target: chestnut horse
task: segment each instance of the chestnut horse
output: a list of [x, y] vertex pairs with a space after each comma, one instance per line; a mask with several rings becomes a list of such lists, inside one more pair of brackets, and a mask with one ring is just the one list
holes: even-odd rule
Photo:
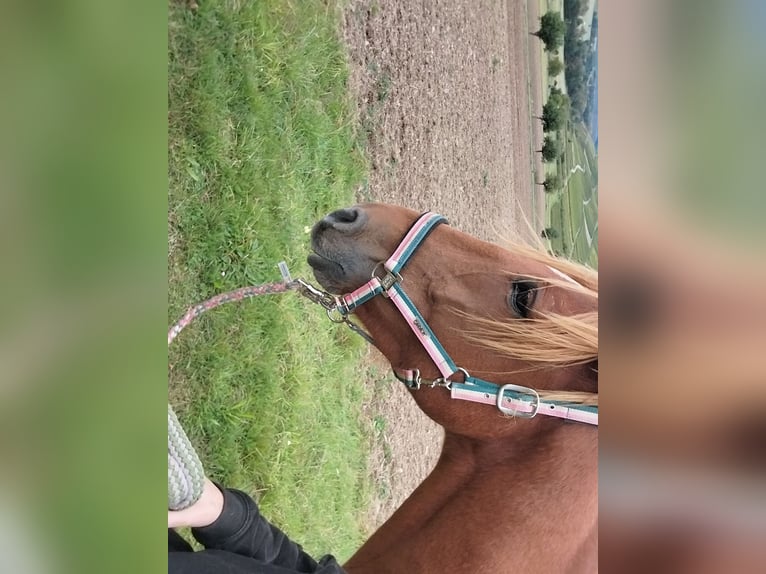
[[332, 212], [314, 225], [309, 262], [319, 283], [336, 297], [340, 314], [355, 313], [422, 410], [446, 430], [442, 453], [433, 471], [381, 528], [343, 566], [350, 573], [533, 573], [593, 572], [597, 571], [597, 281], [594, 271], [524, 247], [501, 248], [440, 224], [442, 217], [384, 204], [367, 204]]

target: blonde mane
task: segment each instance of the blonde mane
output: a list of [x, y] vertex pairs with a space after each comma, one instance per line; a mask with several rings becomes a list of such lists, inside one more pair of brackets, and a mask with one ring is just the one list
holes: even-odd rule
[[[496, 353], [532, 363], [531, 369], [553, 368], [590, 363], [598, 358], [598, 311], [567, 316], [549, 313], [530, 319], [509, 321], [469, 316], [459, 311], [454, 311], [473, 325], [464, 334], [469, 338]], [[524, 276], [542, 283], [542, 289], [554, 286], [570, 291], [576, 291], [598, 301], [598, 277], [597, 272], [583, 265], [554, 257], [546, 252], [522, 245], [513, 245], [506, 248], [515, 254], [535, 260], [567, 276], [558, 279]], [[598, 405], [598, 394], [572, 391], [551, 391], [539, 390], [540, 397], [549, 400], [556, 400]]]

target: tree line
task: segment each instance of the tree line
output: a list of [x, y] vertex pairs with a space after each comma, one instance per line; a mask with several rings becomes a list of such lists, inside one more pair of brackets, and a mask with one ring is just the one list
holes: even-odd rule
[[[558, 75], [564, 67], [567, 91], [570, 99], [570, 108], [573, 116], [577, 119], [582, 119], [589, 101], [591, 74], [595, 52], [590, 38], [583, 39], [584, 16], [588, 7], [588, 0], [564, 0], [564, 20], [558, 12], [548, 12], [541, 17], [540, 29], [534, 34], [543, 41], [546, 51], [555, 56], [563, 45], [564, 64], [557, 58], [550, 58], [548, 68], [551, 76]], [[594, 17], [594, 25], [597, 26], [597, 19]]]
[[[542, 115], [538, 117], [542, 122], [545, 135], [542, 146], [537, 152], [542, 154], [543, 160], [549, 162], [558, 160], [563, 155], [563, 147], [564, 135], [562, 130], [566, 125], [569, 118], [570, 110], [569, 98], [556, 87], [551, 87], [549, 96], [542, 110]], [[563, 188], [564, 182], [559, 175], [549, 175], [541, 184], [548, 193]]]
[[582, 119], [589, 100], [591, 73], [593, 62], [595, 55], [590, 37], [583, 38], [584, 17], [588, 8], [588, 0], [564, 0], [564, 18], [566, 26], [566, 31], [564, 37], [564, 49], [566, 72], [566, 81], [567, 91], [571, 99], [573, 113], [577, 118]]

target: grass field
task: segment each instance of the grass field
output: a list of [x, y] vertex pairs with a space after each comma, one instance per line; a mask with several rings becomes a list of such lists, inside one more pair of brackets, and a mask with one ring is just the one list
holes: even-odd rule
[[576, 261], [583, 262], [594, 268], [598, 268], [598, 224], [597, 161], [593, 144], [583, 124], [570, 124], [562, 133], [565, 143], [564, 154], [555, 169], [567, 183], [563, 190], [548, 195], [547, 212], [549, 226], [559, 231], [560, 236], [550, 241], [552, 249]]
[[[295, 276], [307, 276], [307, 227], [330, 210], [353, 202], [353, 188], [363, 180], [365, 169], [346, 92], [347, 71], [336, 27], [340, 19], [337, 3], [263, 1], [255, 2], [204, 1], [195, 12], [177, 3], [169, 3], [169, 193], [168, 324], [174, 322], [188, 306], [223, 290], [280, 279], [276, 263], [285, 258]], [[363, 342], [347, 331], [329, 323], [322, 311], [292, 293], [222, 307], [209, 313], [183, 332], [169, 353], [170, 399], [213, 479], [258, 495], [264, 513], [312, 552], [347, 558], [363, 539], [359, 511], [365, 508], [370, 491], [366, 470], [367, 436], [358, 418], [365, 392], [359, 370]]]
[[[546, 134], [555, 139], [562, 138], [564, 145], [564, 152], [560, 161], [544, 163], [545, 177], [557, 175], [567, 183], [562, 191], [546, 194], [546, 227], [551, 227], [559, 232], [559, 236], [550, 240], [550, 245], [553, 250], [577, 261], [585, 263], [594, 268], [598, 267], [598, 198], [597, 185], [598, 177], [596, 153], [592, 140], [582, 124], [572, 122], [560, 133]], [[544, 51], [544, 46], [540, 44], [543, 64], [541, 78], [546, 99], [554, 80], [558, 81], [558, 88], [566, 94], [564, 71], [555, 78], [549, 78], [547, 67], [548, 53]], [[541, 15], [549, 11], [558, 11], [563, 16], [563, 2], [559, 0], [538, 0]]]
[[546, 177], [558, 175], [565, 184], [564, 189], [546, 194], [546, 226], [555, 229], [560, 235], [549, 240], [550, 246], [553, 251], [579, 262], [585, 263], [595, 269], [598, 265], [598, 198], [597, 185], [598, 177], [596, 153], [591, 139], [583, 124], [570, 124], [560, 132], [547, 134], [554, 139], [562, 139], [564, 152], [561, 158], [556, 162], [545, 162], [544, 167]]

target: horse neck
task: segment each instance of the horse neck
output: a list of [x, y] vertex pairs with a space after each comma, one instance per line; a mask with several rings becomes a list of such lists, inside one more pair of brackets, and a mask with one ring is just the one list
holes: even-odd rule
[[478, 441], [451, 434], [446, 435], [440, 460], [430, 475], [392, 516], [345, 565], [350, 574], [393, 572], [434, 573], [452, 570], [471, 572], [564, 572], [581, 563], [585, 572], [595, 558], [595, 532], [597, 509], [597, 430], [583, 425], [537, 420], [517, 423], [541, 425], [534, 439], [522, 441], [506, 438], [501, 441]]

